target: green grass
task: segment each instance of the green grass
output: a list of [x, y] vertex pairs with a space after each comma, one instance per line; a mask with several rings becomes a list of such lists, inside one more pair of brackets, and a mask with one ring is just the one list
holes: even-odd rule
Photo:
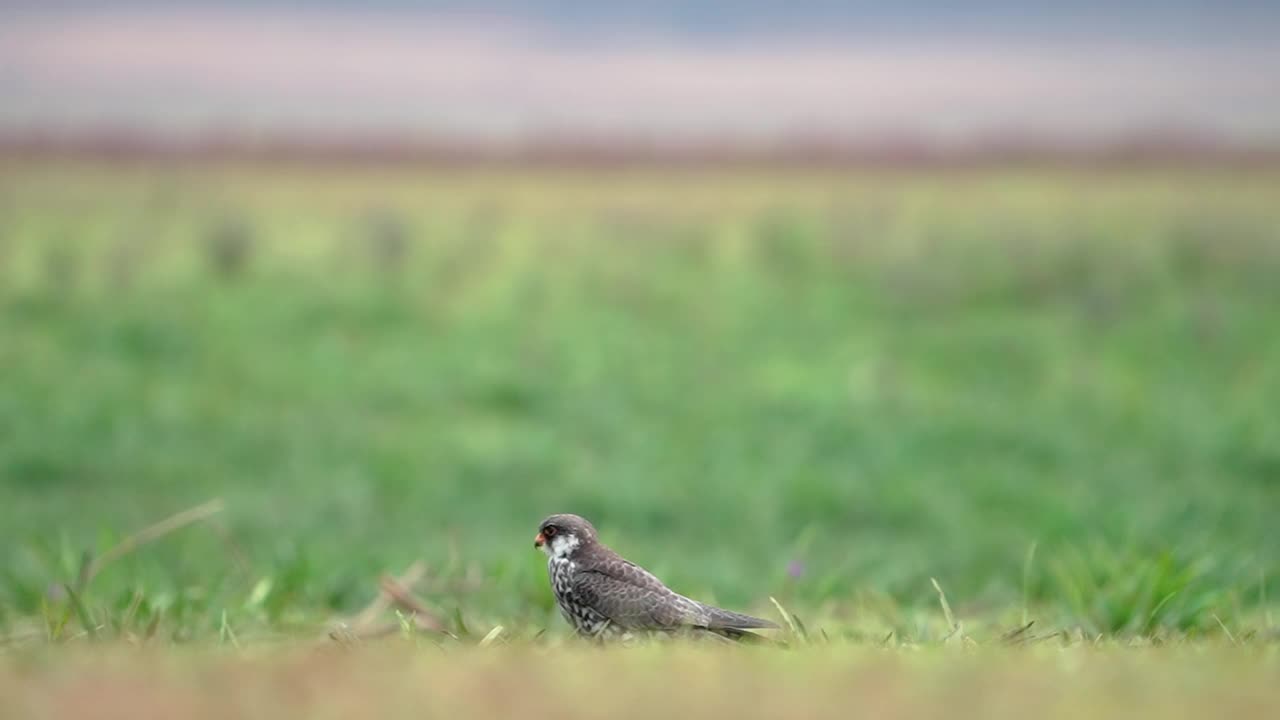
[[[486, 174], [21, 168], [0, 175], [0, 627], [15, 638], [153, 637], [247, 645], [316, 635], [375, 599], [379, 574], [426, 562], [418, 595], [455, 632], [477, 641], [498, 624], [513, 638], [563, 634], [531, 536], [543, 514], [574, 510], [594, 520], [607, 542], [693, 596], [774, 616], [771, 595], [804, 620], [811, 637], [935, 644], [952, 633], [930, 578], [939, 582], [964, 633], [983, 645], [1032, 619], [1037, 633], [1090, 637], [1273, 639], [1280, 579], [1280, 175], [980, 172], [931, 175]], [[226, 502], [222, 513], [111, 560], [86, 584], [83, 567], [132, 532], [212, 497]]]

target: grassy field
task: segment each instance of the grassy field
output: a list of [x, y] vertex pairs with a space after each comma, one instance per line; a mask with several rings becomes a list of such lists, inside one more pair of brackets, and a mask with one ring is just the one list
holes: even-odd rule
[[[804, 622], [810, 643], [900, 650], [869, 662], [887, 677], [882, 697], [909, 696], [910, 648], [999, 644], [1002, 633], [1035, 622], [1019, 639], [1072, 649], [1024, 668], [1016, 657], [994, 661], [995, 672], [1059, 698], [1062, 663], [1090, 664], [1095, 643], [1275, 647], [1280, 581], [1280, 175], [1274, 173], [997, 171], [859, 174], [320, 171], [225, 168], [138, 170], [13, 165], [0, 172], [0, 628], [7, 648], [118, 639], [266, 648], [318, 639], [371, 604], [378, 622], [410, 622], [377, 604], [380, 576], [420, 564], [409, 585], [421, 609], [464, 643], [533, 640], [527, 660], [543, 674], [567, 629], [553, 611], [542, 559], [529, 542], [543, 514], [570, 510], [593, 518], [606, 541], [692, 596], [778, 618], [773, 597]], [[215, 498], [208, 516], [135, 547], [128, 534]], [[1102, 654], [1102, 665], [1142, 666], [1146, 652]], [[1087, 669], [1081, 682], [1105, 695], [1112, 675]], [[921, 715], [954, 701], [943, 693], [913, 700]], [[935, 672], [969, 693], [964, 663]], [[1174, 656], [1167, 681], [1172, 686], [1198, 662]], [[1249, 671], [1238, 676], [1244, 704], [1260, 686]], [[854, 691], [828, 681], [832, 704]], [[0, 686], [30, 681], [11, 666]]]

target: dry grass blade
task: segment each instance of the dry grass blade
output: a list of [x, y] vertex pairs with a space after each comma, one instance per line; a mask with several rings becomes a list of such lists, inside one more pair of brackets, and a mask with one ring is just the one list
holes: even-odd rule
[[381, 578], [380, 585], [383, 592], [400, 608], [411, 613], [415, 619], [415, 624], [421, 629], [426, 629], [438, 632], [446, 632], [445, 624], [418, 598], [405, 586], [395, 578], [387, 575]]
[[935, 578], [931, 578], [931, 582], [938, 593], [941, 607], [945, 620], [949, 627], [949, 631], [943, 639], [944, 643], [949, 645], [958, 644], [965, 646], [976, 645], [976, 641], [964, 634], [962, 626], [956, 619], [945, 594], [940, 585]]
[[394, 634], [404, 628], [400, 621], [378, 625], [374, 624], [378, 617], [395, 605], [409, 611], [413, 628], [424, 631], [443, 632], [440, 622], [410, 590], [426, 575], [427, 566], [422, 561], [416, 561], [397, 577], [385, 576], [381, 579], [377, 596], [365, 607], [348, 621], [340, 622], [326, 633], [329, 639], [343, 645], [352, 645], [364, 640], [376, 639]]
[[351, 646], [357, 644], [361, 637], [355, 634], [350, 627], [345, 623], [341, 623], [331, 628], [327, 634], [328, 638], [342, 646]]
[[1021, 643], [1034, 638], [1029, 638], [1026, 634], [1035, 623], [1035, 621], [1031, 620], [1020, 626], [1012, 629], [1004, 633], [1001, 637], [1001, 642], [1008, 644], [1016, 644]]
[[491, 629], [478, 644], [479, 647], [486, 647], [492, 644], [501, 636], [504, 631], [504, 627], [501, 624]]
[[[391, 607], [393, 600], [391, 594], [387, 592], [385, 583], [380, 583], [378, 595], [364, 608], [351, 619], [349, 623], [356, 631], [371, 624]], [[416, 561], [402, 573], [392, 579], [394, 584], [407, 590], [413, 588], [426, 574], [426, 565], [420, 561]]]
[[127, 537], [119, 543], [85, 565], [78, 582], [80, 591], [109, 563], [132, 552], [138, 548], [161, 538], [184, 527], [204, 520], [225, 510], [225, 503], [220, 499], [214, 499], [170, 516]]
[[935, 578], [930, 578], [932, 584], [938, 594], [942, 611], [946, 622], [948, 626], [953, 632], [958, 628], [958, 624], [955, 619], [951, 608], [944, 592]]
[[150, 641], [156, 634], [163, 616], [163, 613], [156, 613], [148, 624], [144, 631], [143, 638], [144, 642]]
[[778, 600], [771, 596], [770, 600], [784, 620], [792, 636], [798, 639], [806, 639], [806, 634], [804, 628], [792, 614], [784, 608]]
[[1239, 641], [1216, 613], [1212, 613], [1211, 616], [1223, 631], [1232, 645], [1236, 646], [1240, 645]]

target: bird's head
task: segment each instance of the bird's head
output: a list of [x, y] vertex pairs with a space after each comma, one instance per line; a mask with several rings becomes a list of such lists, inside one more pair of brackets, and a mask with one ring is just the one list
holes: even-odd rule
[[535, 547], [542, 549], [549, 557], [568, 559], [573, 557], [581, 547], [595, 542], [596, 532], [593, 526], [582, 517], [570, 514], [558, 514], [547, 517], [540, 525], [534, 543]]

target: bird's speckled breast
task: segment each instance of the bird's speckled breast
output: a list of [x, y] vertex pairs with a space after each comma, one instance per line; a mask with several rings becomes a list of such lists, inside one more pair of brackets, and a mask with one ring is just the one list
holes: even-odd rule
[[553, 589], [558, 601], [563, 605], [571, 588], [571, 579], [574, 568], [574, 562], [562, 558], [552, 557], [548, 559], [548, 569]]
[[564, 617], [575, 629], [581, 635], [594, 637], [609, 632], [612, 624], [608, 618], [574, 597], [572, 586], [576, 566], [574, 562], [565, 558], [551, 557], [548, 561], [548, 570], [551, 583], [558, 605]]

